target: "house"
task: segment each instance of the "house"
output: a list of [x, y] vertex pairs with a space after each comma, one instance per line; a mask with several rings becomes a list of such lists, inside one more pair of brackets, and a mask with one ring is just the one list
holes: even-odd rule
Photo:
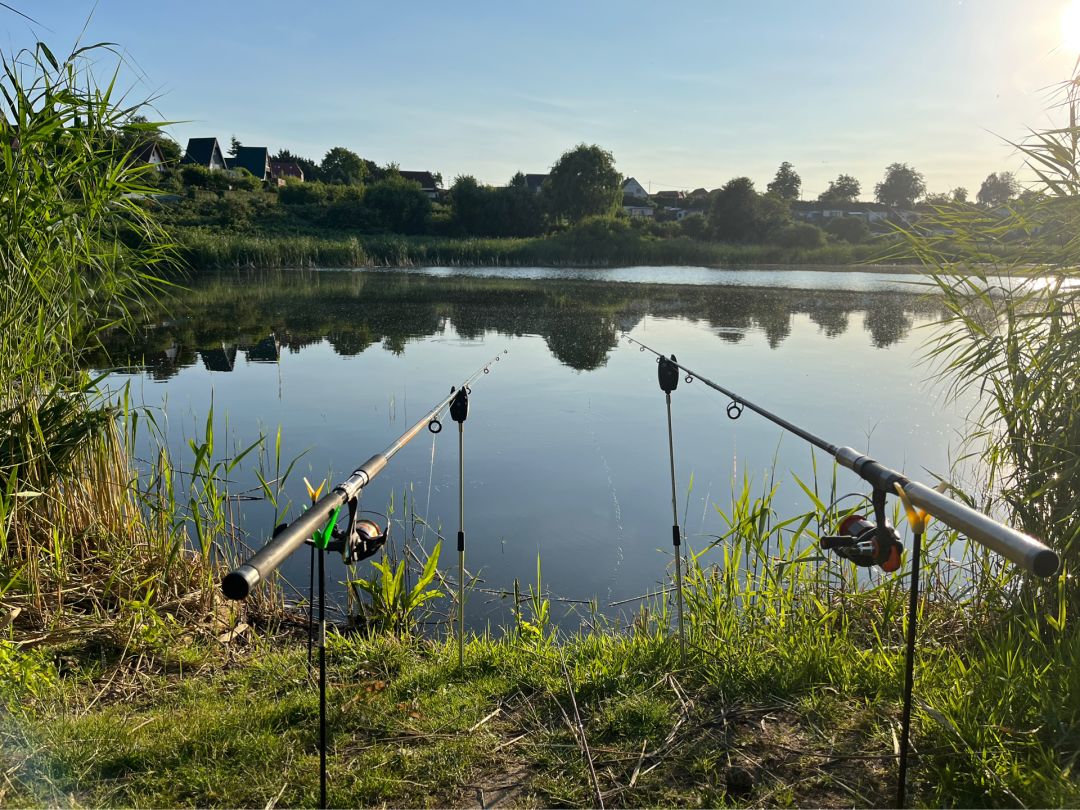
[[631, 218], [654, 218], [654, 210], [653, 206], [647, 205], [623, 205], [623, 211]]
[[305, 178], [303, 171], [300, 165], [294, 161], [278, 160], [270, 160], [270, 167], [271, 177], [276, 180], [283, 181], [287, 179], [295, 179], [303, 182]]
[[622, 191], [625, 196], [647, 200], [649, 195], [645, 188], [634, 178], [630, 177], [622, 184]]
[[405, 179], [419, 184], [426, 196], [433, 200], [437, 199], [442, 195], [443, 191], [438, 185], [436, 178], [430, 171], [399, 171], [399, 174]]
[[269, 181], [271, 177], [271, 170], [268, 147], [257, 147], [239, 146], [236, 155], [229, 160], [227, 165], [231, 170], [245, 169], [261, 181]]
[[897, 217], [907, 220], [913, 216], [913, 212], [898, 210], [880, 203], [852, 202], [791, 201], [791, 213], [795, 218], [816, 224], [823, 224], [835, 218], [848, 217], [859, 218], [871, 225]]
[[190, 138], [181, 163], [199, 165], [211, 170], [223, 170], [227, 168], [224, 155], [216, 138], [211, 137], [207, 138]]
[[548, 178], [548, 174], [525, 174], [525, 183], [526, 187], [535, 193], [540, 193], [544, 183]]
[[157, 142], [151, 141], [135, 149], [132, 154], [132, 158], [135, 165], [140, 166], [148, 165], [153, 167], [153, 171], [163, 172], [167, 169], [165, 158], [160, 147]]
[[684, 199], [686, 195], [685, 192], [676, 190], [666, 190], [664, 191], [659, 191], [652, 195], [650, 195], [658, 200], [666, 202], [672, 202]]

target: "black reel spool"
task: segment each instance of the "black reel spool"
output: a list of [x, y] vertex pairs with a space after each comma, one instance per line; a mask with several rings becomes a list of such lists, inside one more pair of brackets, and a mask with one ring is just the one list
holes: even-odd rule
[[658, 359], [658, 381], [661, 389], [668, 394], [677, 389], [679, 382], [680, 374], [680, 370], [677, 365], [675, 355], [672, 355], [670, 360], [661, 356]]
[[883, 492], [875, 491], [873, 501], [876, 524], [863, 515], [853, 514], [845, 518], [838, 527], [838, 535], [821, 537], [820, 542], [821, 549], [829, 550], [861, 567], [872, 567], [877, 566], [890, 574], [901, 567], [903, 548], [896, 529], [888, 524], [884, 511], [885, 496]]

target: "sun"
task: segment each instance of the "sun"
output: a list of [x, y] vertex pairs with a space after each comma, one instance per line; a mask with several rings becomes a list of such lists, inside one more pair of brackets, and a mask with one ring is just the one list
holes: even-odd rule
[[1070, 51], [1080, 53], [1080, 0], [1070, 0], [1063, 10], [1061, 16], [1061, 25], [1062, 45]]

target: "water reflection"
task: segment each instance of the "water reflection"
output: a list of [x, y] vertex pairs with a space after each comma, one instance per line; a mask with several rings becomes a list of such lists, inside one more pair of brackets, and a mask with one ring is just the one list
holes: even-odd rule
[[644, 284], [589, 280], [441, 277], [426, 274], [286, 271], [235, 274], [225, 278], [197, 280], [167, 305], [172, 315], [135, 335], [115, 335], [95, 364], [143, 366], [154, 380], [165, 380], [200, 362], [208, 371], [231, 372], [240, 352], [250, 362], [276, 362], [284, 349], [294, 354], [325, 339], [339, 356], [355, 356], [377, 342], [394, 354], [404, 353], [409, 343], [450, 330], [460, 338], [478, 339], [490, 331], [507, 336], [540, 335], [557, 361], [581, 372], [605, 366], [621, 332], [633, 329], [645, 316], [678, 317], [706, 324], [722, 340], [738, 344], [753, 330], [763, 333], [771, 350], [779, 347], [791, 335], [793, 315], [804, 314], [830, 339], [846, 333], [856, 312], [872, 346], [882, 349], [906, 338], [917, 316], [932, 317], [941, 311], [937, 300], [912, 293]]

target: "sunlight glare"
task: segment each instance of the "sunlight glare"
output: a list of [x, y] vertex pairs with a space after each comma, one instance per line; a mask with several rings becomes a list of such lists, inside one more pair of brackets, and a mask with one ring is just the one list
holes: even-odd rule
[[1080, 0], [1071, 0], [1062, 11], [1061, 20], [1062, 45], [1070, 51], [1080, 52]]

